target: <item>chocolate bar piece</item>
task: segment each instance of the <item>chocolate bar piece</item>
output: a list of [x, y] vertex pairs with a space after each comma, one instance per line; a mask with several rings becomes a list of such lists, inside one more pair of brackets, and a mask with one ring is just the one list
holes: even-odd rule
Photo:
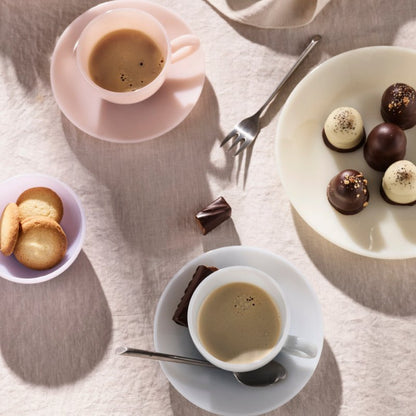
[[196, 270], [183, 295], [172, 318], [174, 322], [178, 324], [186, 327], [188, 326], [187, 317], [187, 313], [190, 300], [192, 295], [199, 284], [208, 276], [218, 269], [215, 267], [208, 267], [203, 265], [199, 265]]
[[196, 214], [195, 217], [204, 235], [206, 234], [226, 220], [231, 217], [231, 206], [227, 203], [223, 197], [219, 197], [205, 208]]

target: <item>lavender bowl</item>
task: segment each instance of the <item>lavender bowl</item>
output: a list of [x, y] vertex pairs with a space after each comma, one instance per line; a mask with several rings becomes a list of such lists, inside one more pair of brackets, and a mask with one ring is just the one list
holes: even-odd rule
[[23, 284], [31, 284], [44, 282], [53, 278], [64, 272], [76, 259], [81, 250], [85, 235], [86, 226], [85, 221], [85, 216], [79, 199], [72, 189], [62, 182], [50, 176], [42, 174], [26, 174], [13, 177], [5, 181], [0, 183], [0, 214], [9, 202], [15, 202], [20, 194], [25, 190], [32, 187], [47, 187], [55, 191], [60, 197], [63, 203], [64, 209], [64, 214], [60, 223], [66, 234], [68, 244], [67, 251], [62, 261], [52, 268], [47, 270], [35, 270], [28, 268], [17, 261], [13, 255], [8, 257], [0, 253], [0, 276], [10, 281]]

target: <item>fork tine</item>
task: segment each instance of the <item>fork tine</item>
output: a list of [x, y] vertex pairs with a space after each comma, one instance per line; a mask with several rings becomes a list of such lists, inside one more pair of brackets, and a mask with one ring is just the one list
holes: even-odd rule
[[233, 147], [234, 147], [240, 142], [245, 140], [241, 135], [237, 135], [237, 136], [234, 141], [228, 149], [229, 152]]
[[221, 147], [231, 139], [238, 135], [237, 131], [234, 128], [223, 140], [220, 145], [220, 147]]
[[244, 140], [244, 143], [241, 144], [238, 150], [234, 155], [234, 157], [238, 155], [241, 152], [247, 148], [252, 142], [247, 140]]

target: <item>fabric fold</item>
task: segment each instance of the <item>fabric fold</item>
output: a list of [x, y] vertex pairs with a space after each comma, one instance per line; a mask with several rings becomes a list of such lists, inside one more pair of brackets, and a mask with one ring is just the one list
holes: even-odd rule
[[225, 16], [237, 22], [262, 28], [286, 28], [303, 26], [313, 21], [316, 16], [330, 0], [205, 0]]

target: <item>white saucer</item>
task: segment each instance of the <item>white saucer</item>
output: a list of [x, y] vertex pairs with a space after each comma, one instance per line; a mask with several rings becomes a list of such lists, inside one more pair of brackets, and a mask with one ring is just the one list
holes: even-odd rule
[[205, 78], [205, 67], [203, 53], [201, 47], [192, 54], [171, 66], [166, 81], [160, 90], [146, 101], [131, 105], [116, 105], [100, 99], [94, 95], [91, 88], [78, 70], [75, 57], [74, 47], [84, 27], [96, 16], [108, 10], [116, 8], [137, 8], [148, 12], [158, 19], [165, 28], [170, 39], [192, 32], [180, 16], [168, 9], [157, 4], [143, 0], [123, 0], [106, 2], [93, 7], [78, 17], [67, 27], [56, 44], [51, 61], [51, 85], [56, 102], [65, 116], [77, 127], [92, 136], [105, 140], [120, 143], [139, 142], [157, 137], [171, 130], [186, 118], [197, 102], [201, 93]]
[[215, 266], [219, 268], [235, 265], [245, 265], [254, 267], [264, 271], [276, 279], [286, 295], [292, 318], [291, 333], [305, 338], [317, 346], [319, 354], [313, 359], [304, 359], [291, 356], [281, 352], [278, 359], [286, 368], [288, 372], [287, 378], [274, 385], [260, 388], [247, 387], [238, 383], [231, 374], [221, 370], [173, 363], [161, 363], [162, 370], [175, 389], [196, 406], [219, 415], [259, 415], [280, 407], [294, 397], [305, 385], [311, 377], [318, 364], [323, 344], [323, 324], [321, 310], [318, 300], [309, 283], [294, 267], [281, 257], [261, 249], [238, 246], [220, 248], [203, 254], [185, 265], [170, 281], [164, 291], [157, 306], [154, 325], [154, 343], [157, 351], [186, 356], [201, 357], [192, 342], [187, 329], [174, 323], [172, 317], [188, 283], [198, 265]]
[[[384, 259], [402, 259], [416, 257], [416, 216], [414, 207], [390, 205], [384, 201], [379, 192], [382, 174], [369, 167], [364, 158], [362, 148], [350, 153], [340, 153], [332, 151], [325, 146], [322, 139], [322, 128], [329, 113], [337, 107], [348, 106], [356, 108], [362, 116], [367, 134], [377, 125], [383, 122], [380, 112], [381, 98], [385, 88], [396, 82], [404, 82], [416, 88], [414, 69], [416, 65], [416, 51], [409, 49], [390, 46], [379, 46], [357, 49], [343, 53], [328, 60], [309, 73], [294, 89], [286, 102], [279, 118], [276, 143], [277, 155], [277, 164], [282, 182], [293, 206], [299, 214], [314, 230], [333, 243], [347, 250], [365, 256]], [[330, 179], [343, 169], [355, 169], [361, 171], [368, 180], [370, 197], [368, 207], [356, 215], [343, 215], [334, 210], [327, 200], [326, 189]], [[406, 159], [416, 162], [416, 126], [405, 131], [407, 142]]]

